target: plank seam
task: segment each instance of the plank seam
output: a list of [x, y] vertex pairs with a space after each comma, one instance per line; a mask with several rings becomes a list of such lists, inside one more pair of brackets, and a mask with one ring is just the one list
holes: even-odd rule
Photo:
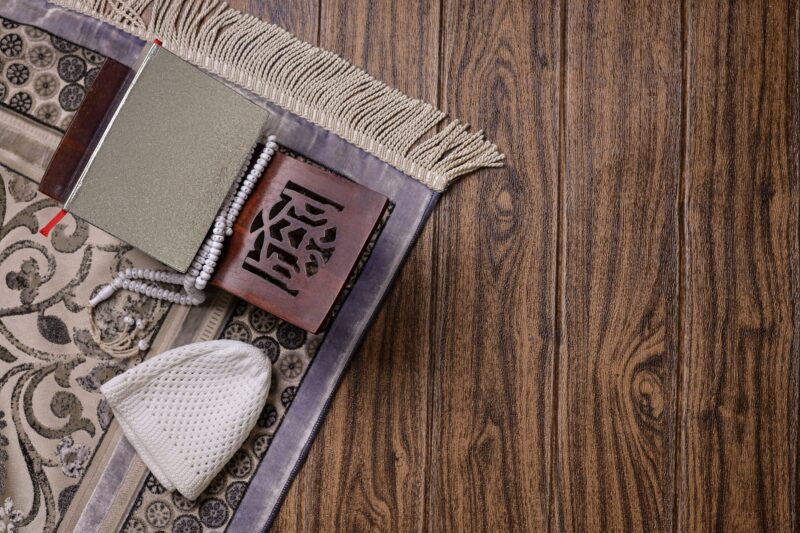
[[557, 530], [561, 521], [559, 517], [560, 508], [557, 497], [560, 427], [559, 422], [560, 362], [563, 340], [563, 308], [564, 286], [563, 257], [566, 252], [563, 233], [565, 229], [564, 186], [564, 176], [566, 161], [566, 139], [565, 134], [566, 112], [566, 79], [568, 0], [563, 0], [560, 4], [559, 15], [560, 21], [559, 50], [559, 81], [558, 146], [559, 152], [557, 172], [556, 241], [555, 281], [554, 286], [554, 335], [552, 369], [552, 393], [550, 440], [550, 461], [548, 487], [548, 532]]
[[688, 203], [686, 178], [688, 151], [688, 96], [689, 92], [688, 65], [689, 58], [688, 35], [688, 11], [687, 0], [682, 0], [680, 8], [681, 42], [681, 93], [679, 163], [677, 215], [678, 219], [678, 232], [677, 283], [678, 287], [677, 304], [678, 309], [676, 326], [678, 343], [676, 358], [675, 417], [673, 471], [673, 507], [672, 512], [673, 522], [671, 530], [678, 532], [681, 517], [679, 495], [679, 482], [682, 478], [681, 473], [684, 448], [683, 441], [685, 434], [683, 427], [686, 418], [683, 404], [684, 354], [686, 343], [684, 339], [686, 290], [686, 276], [688, 231]]
[[[437, 305], [430, 305], [430, 321], [434, 334], [429, 338], [428, 385], [426, 389], [427, 398], [426, 417], [426, 448], [424, 461], [423, 504], [423, 510], [422, 531], [432, 531], [431, 524], [434, 518], [433, 472], [432, 464], [435, 445], [434, 440], [434, 421], [438, 390], [436, 354], [441, 353], [435, 349], [436, 340], [442, 337], [435, 332], [441, 327]], [[437, 108], [441, 109], [444, 104], [443, 76], [444, 66], [444, 28], [445, 0], [439, 0], [439, 16], [437, 42], [438, 49], [437, 66], [436, 102]], [[438, 253], [442, 242], [440, 228], [442, 216], [442, 210], [437, 210], [429, 222], [432, 235], [432, 250], [435, 256], [431, 261], [432, 269], [431, 285], [434, 293], [431, 297], [433, 302], [438, 302], [441, 298], [436, 297], [439, 263], [442, 254]]]
[[[791, 359], [793, 365], [792, 372], [795, 384], [792, 394], [792, 405], [790, 428], [790, 440], [794, 449], [789, 452], [793, 454], [791, 467], [794, 471], [790, 477], [790, 500], [797, 502], [798, 494], [800, 451], [798, 444], [798, 398], [800, 398], [800, 363], [798, 363], [798, 352], [800, 352], [800, 294], [798, 290], [800, 283], [798, 271], [800, 267], [800, 194], [798, 188], [800, 181], [800, 110], [797, 105], [800, 100], [800, 4], [789, 2], [788, 6], [794, 8], [787, 22], [787, 41], [790, 46], [789, 57], [794, 59], [787, 62], [788, 93], [785, 98], [788, 111], [786, 118], [789, 135], [789, 173], [794, 175], [795, 231], [793, 242], [794, 250], [791, 254], [793, 293], [793, 335], [792, 350], [794, 355]], [[790, 519], [793, 531], [800, 531], [800, 517], [794, 504], [790, 509]]]

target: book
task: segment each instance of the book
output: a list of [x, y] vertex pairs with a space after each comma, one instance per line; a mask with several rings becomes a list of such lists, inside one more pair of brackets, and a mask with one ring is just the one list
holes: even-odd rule
[[88, 154], [64, 204], [64, 209], [141, 250], [166, 265], [180, 272], [186, 272], [202, 243], [225, 197], [259, 137], [268, 112], [221, 82], [156, 44], [152, 44], [144, 50], [133, 76]]

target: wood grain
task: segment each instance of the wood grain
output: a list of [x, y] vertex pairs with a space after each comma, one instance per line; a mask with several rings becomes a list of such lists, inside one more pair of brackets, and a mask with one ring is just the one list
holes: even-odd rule
[[299, 38], [312, 44], [318, 44], [319, 38], [319, 19], [320, 13], [319, 4], [320, 0], [293, 0], [289, 1], [283, 0], [228, 0], [229, 4], [235, 8], [249, 13], [254, 16], [278, 25], [289, 31]]
[[324, 425], [276, 520], [277, 531], [320, 530], [798, 531], [798, 407], [800, 400], [800, 84], [800, 6], [793, 0], [736, 2], [683, 0], [682, 5], [608, 0], [599, 3], [453, 0], [302, 0], [294, 2], [236, 0], [233, 4], [284, 26], [306, 40], [323, 45], [413, 96], [436, 102], [453, 115], [482, 126], [508, 156], [506, 168], [466, 179], [445, 194], [340, 387]]
[[686, 215], [684, 337], [685, 357], [681, 390], [683, 417], [679, 477], [679, 528], [691, 531], [789, 531], [797, 528], [798, 300], [798, 279], [797, 56], [797, 2], [690, 2], [687, 7], [687, 130], [685, 211]]
[[559, 5], [551, 2], [447, 0], [443, 7], [441, 106], [452, 115], [491, 128], [491, 137], [509, 155], [505, 167], [459, 183], [445, 194], [431, 221], [438, 233], [434, 259], [437, 265], [433, 299], [435, 307], [432, 361], [433, 404], [429, 452], [427, 531], [546, 531], [550, 493], [549, 469], [552, 432], [552, 378], [553, 374], [557, 211], [559, 43]]
[[681, 52], [680, 20], [669, 5], [610, 1], [601, 3], [570, 3], [566, 22], [565, 108], [561, 250], [562, 255], [560, 316], [562, 336], [558, 367], [555, 523], [560, 531], [668, 531], [672, 524], [675, 408], [678, 338], [678, 217], [680, 156]]

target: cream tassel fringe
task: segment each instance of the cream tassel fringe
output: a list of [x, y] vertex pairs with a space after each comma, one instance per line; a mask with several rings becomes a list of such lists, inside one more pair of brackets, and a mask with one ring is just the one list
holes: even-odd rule
[[469, 133], [466, 126], [454, 120], [436, 134], [421, 142], [423, 135], [445, 119], [445, 114], [429, 104], [409, 97], [377, 80], [333, 53], [301, 41], [283, 29], [236, 10], [219, 0], [50, 0], [56, 3], [110, 23], [145, 40], [160, 39], [166, 48], [194, 64], [265, 97], [286, 109], [336, 134], [437, 191], [442, 191], [460, 176], [481, 168], [502, 166], [503, 157], [495, 145], [485, 140], [483, 132]]

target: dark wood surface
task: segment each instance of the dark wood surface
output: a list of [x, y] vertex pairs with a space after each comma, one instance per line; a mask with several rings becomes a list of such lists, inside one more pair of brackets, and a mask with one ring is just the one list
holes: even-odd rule
[[800, 8], [794, 0], [733, 2], [554, 2], [451, 0], [351, 0], [237, 1], [232, 3], [335, 52], [409, 94], [432, 101], [455, 116], [481, 126], [508, 156], [506, 167], [467, 178], [444, 195], [336, 395], [327, 418], [277, 518], [275, 530], [700, 531], [798, 531], [798, 417], [800, 357]]
[[798, 202], [800, 195], [798, 172], [798, 67], [798, 2], [754, 2], [728, 5], [717, 2], [699, 2], [688, 10], [685, 31], [687, 45], [685, 111], [689, 134], [685, 145], [683, 270], [680, 281], [683, 293], [681, 379], [678, 404], [681, 415], [679, 453], [677, 463], [677, 526], [688, 529], [791, 531], [798, 528], [797, 460], [799, 307]]
[[681, 151], [681, 20], [673, 6], [663, 2], [633, 4], [611, 3], [601, 7], [588, 2], [575, 4], [567, 11], [565, 25], [563, 153], [562, 183], [561, 268], [559, 274], [561, 344], [557, 358], [557, 418], [554, 489], [554, 527], [572, 531], [671, 530], [674, 493], [676, 379], [678, 350], [679, 191]]

